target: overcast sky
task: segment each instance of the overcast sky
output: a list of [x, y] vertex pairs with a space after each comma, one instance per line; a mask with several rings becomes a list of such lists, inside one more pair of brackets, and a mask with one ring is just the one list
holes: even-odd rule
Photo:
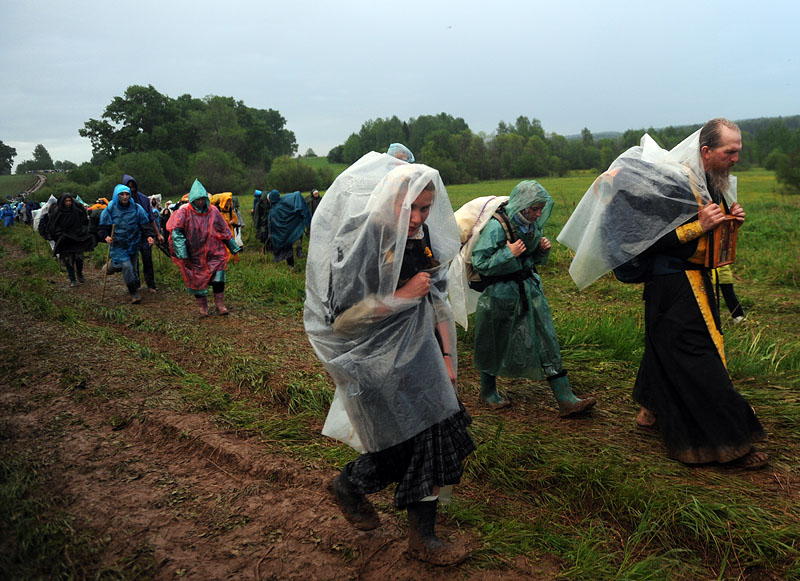
[[796, 1], [625, 1], [587, 2], [407, 0], [403, 2], [284, 0], [280, 1], [189, 1], [0, 0], [0, 141], [17, 148], [16, 163], [29, 159], [36, 144], [44, 144], [54, 160], [89, 161], [91, 143], [77, 134], [87, 120], [101, 117], [106, 106], [132, 84], [151, 85], [168, 97], [217, 95], [234, 97], [250, 107], [279, 110], [296, 137], [301, 154], [311, 147], [320, 156], [358, 130], [365, 120], [396, 115], [402, 120], [442, 112], [464, 118], [473, 131], [491, 133], [500, 121], [513, 122], [520, 114], [540, 120], [546, 132], [575, 135], [584, 127], [596, 132], [699, 123], [716, 116], [739, 119], [800, 114], [800, 4]]

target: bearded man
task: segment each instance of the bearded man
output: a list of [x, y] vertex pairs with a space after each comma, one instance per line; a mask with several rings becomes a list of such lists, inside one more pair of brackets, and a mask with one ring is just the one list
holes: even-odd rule
[[767, 455], [754, 449], [752, 444], [765, 438], [764, 430], [748, 402], [734, 388], [727, 370], [717, 302], [705, 256], [713, 230], [726, 220], [726, 213], [743, 225], [746, 213], [736, 201], [736, 181], [729, 174], [742, 149], [741, 132], [733, 122], [719, 118], [707, 122], [704, 127], [667, 153], [645, 134], [640, 146], [623, 153], [592, 185], [557, 239], [577, 252], [569, 271], [581, 289], [612, 268], [622, 281], [619, 270], [635, 263], [644, 284], [645, 318], [645, 348], [632, 395], [641, 408], [636, 419], [639, 428], [659, 432], [670, 456], [689, 465], [717, 462], [753, 470], [767, 465]]

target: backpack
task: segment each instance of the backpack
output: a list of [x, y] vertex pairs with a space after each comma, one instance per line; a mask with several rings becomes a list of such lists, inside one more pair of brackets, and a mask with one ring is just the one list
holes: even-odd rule
[[[466, 262], [465, 266], [467, 281], [470, 288], [476, 291], [481, 292], [487, 288], [491, 283], [480, 274], [473, 266], [471, 262]], [[501, 225], [508, 241], [515, 242], [517, 238], [514, 234], [507, 214], [505, 210], [507, 202], [503, 202], [495, 211], [491, 218], [497, 220]]]
[[632, 284], [646, 282], [652, 273], [654, 262], [654, 256], [639, 255], [633, 258], [613, 269], [614, 275], [620, 282]]
[[105, 238], [100, 236], [98, 231], [100, 223], [100, 217], [104, 208], [98, 208], [93, 210], [89, 214], [88, 229], [88, 233], [91, 234], [98, 243], [106, 243]]

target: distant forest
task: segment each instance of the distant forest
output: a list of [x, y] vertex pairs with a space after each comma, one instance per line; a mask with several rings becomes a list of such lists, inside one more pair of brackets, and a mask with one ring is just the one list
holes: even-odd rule
[[[439, 169], [445, 183], [465, 183], [477, 180], [536, 177], [552, 175], [564, 176], [568, 171], [588, 169], [602, 172], [620, 153], [637, 144], [646, 131], [664, 148], [669, 149], [702, 126], [698, 124], [657, 129], [653, 128], [630, 129], [618, 134], [594, 135], [585, 127], [580, 135], [570, 138], [554, 133], [546, 133], [539, 120], [521, 116], [513, 124], [502, 121], [491, 135], [473, 133], [463, 119], [442, 113], [434, 116], [422, 116], [403, 121], [395, 117], [367, 121], [342, 144], [333, 148], [328, 154], [328, 161], [351, 163], [368, 151], [384, 151], [391, 142], [402, 142], [410, 148], [418, 161]], [[767, 166], [775, 170], [790, 157], [800, 151], [800, 115], [788, 117], [764, 118], [737, 121], [742, 131], [745, 146], [740, 156], [739, 167]]]
[[[255, 188], [288, 191], [328, 188], [335, 174], [327, 164], [309, 164], [303, 160], [316, 155], [309, 149], [305, 157], [295, 157], [298, 147], [294, 133], [286, 127], [286, 121], [276, 109], [254, 109], [231, 97], [209, 96], [199, 99], [187, 94], [173, 99], [148, 86], [132, 85], [106, 107], [99, 119], [89, 119], [78, 133], [92, 142], [92, 161], [77, 165], [69, 161], [53, 161], [43, 144], [36, 145], [33, 159], [19, 162], [16, 172], [57, 170], [69, 172], [67, 182], [59, 186], [90, 200], [107, 195], [126, 172], [136, 177], [144, 192], [181, 195], [197, 176], [209, 191], [243, 194]], [[662, 146], [669, 149], [701, 126], [630, 129], [619, 134], [593, 134], [585, 127], [580, 136], [569, 137], [546, 132], [538, 119], [519, 116], [513, 124], [501, 121], [492, 133], [474, 133], [463, 119], [442, 113], [401, 120], [396, 116], [365, 121], [359, 130], [327, 153], [328, 162], [350, 164], [369, 151], [385, 151], [391, 142], [402, 142], [410, 148], [418, 161], [438, 169], [445, 183], [466, 183], [479, 180], [562, 176], [571, 170], [603, 170], [623, 151], [637, 143], [646, 131]], [[739, 120], [745, 145], [740, 158], [740, 167], [761, 166], [775, 170], [779, 180], [800, 190], [800, 116]], [[0, 173], [10, 173], [16, 151], [0, 142]]]

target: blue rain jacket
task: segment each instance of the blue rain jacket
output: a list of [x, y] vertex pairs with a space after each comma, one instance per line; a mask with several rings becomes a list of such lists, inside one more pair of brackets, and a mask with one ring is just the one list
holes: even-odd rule
[[134, 261], [142, 238], [141, 227], [149, 224], [152, 220], [141, 206], [132, 200], [126, 208], [119, 204], [119, 193], [125, 191], [130, 193], [130, 189], [126, 186], [120, 184], [115, 187], [112, 201], [102, 212], [100, 219], [100, 226], [115, 226], [113, 237], [114, 241], [110, 250], [111, 259], [116, 262]]

